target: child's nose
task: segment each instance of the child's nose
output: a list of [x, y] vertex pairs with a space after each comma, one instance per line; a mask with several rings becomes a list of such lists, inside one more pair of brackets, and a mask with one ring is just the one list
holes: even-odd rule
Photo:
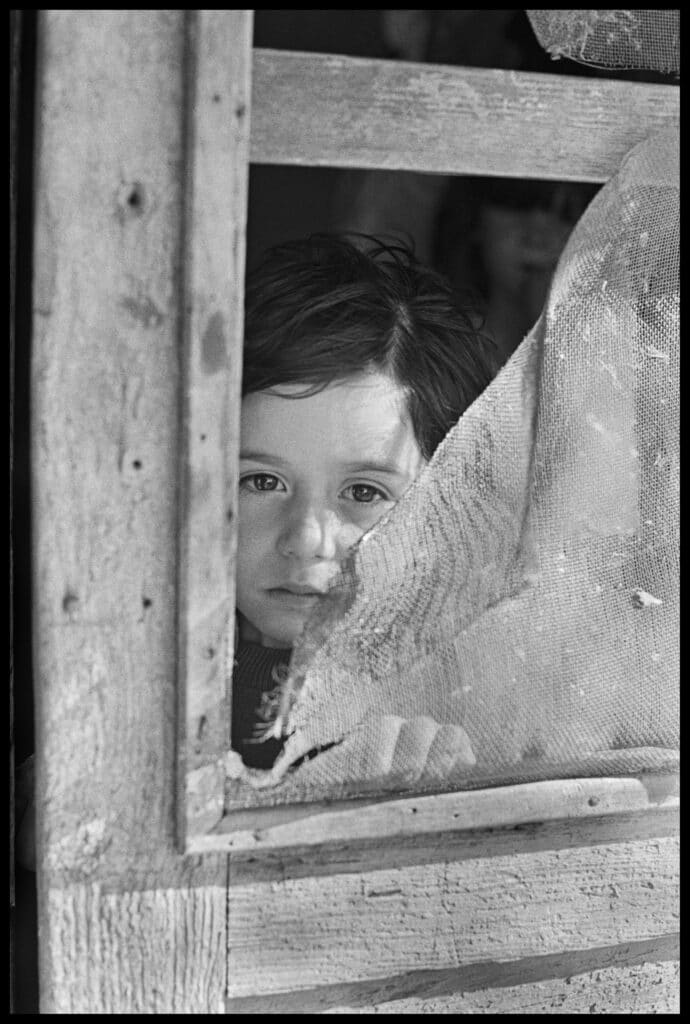
[[278, 547], [281, 554], [303, 560], [316, 558], [331, 560], [339, 558], [339, 538], [341, 525], [337, 516], [331, 510], [310, 508], [295, 508], [279, 538]]

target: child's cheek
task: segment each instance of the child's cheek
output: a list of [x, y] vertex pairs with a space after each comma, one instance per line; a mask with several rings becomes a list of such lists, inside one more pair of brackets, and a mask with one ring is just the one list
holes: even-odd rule
[[369, 530], [394, 507], [395, 502], [393, 500], [368, 503], [353, 503], [348, 519], [348, 525], [352, 527], [352, 532], [360, 536]]
[[379, 517], [370, 514], [366, 516], [359, 515], [357, 522], [347, 521], [341, 522], [338, 538], [338, 545], [340, 557], [345, 557], [346, 554], [375, 523]]
[[279, 503], [270, 500], [266, 500], [266, 496], [260, 496], [240, 493], [238, 508], [238, 555], [241, 559], [243, 550], [248, 556], [252, 553], [255, 558], [271, 544], [272, 536], [277, 533], [280, 527], [280, 512]]

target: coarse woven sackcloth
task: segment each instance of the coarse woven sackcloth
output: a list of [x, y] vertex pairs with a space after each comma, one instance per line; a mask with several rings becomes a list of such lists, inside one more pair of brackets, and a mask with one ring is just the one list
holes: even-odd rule
[[540, 44], [555, 58], [565, 57], [590, 66], [613, 69], [645, 69], [667, 74], [678, 74], [680, 69], [680, 9], [661, 10], [527, 10], [527, 15]]

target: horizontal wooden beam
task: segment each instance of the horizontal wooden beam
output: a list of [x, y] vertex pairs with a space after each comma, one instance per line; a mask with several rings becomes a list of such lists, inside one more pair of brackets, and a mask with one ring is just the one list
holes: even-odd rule
[[254, 855], [263, 850], [285, 849], [296, 846], [312, 847], [327, 842], [349, 842], [365, 840], [397, 841], [406, 837], [454, 832], [465, 829], [500, 828], [563, 819], [582, 819], [678, 806], [678, 775], [637, 778], [603, 778], [550, 780], [488, 789], [374, 801], [363, 799], [327, 805], [317, 803], [291, 807], [233, 812], [225, 816], [214, 832], [190, 838], [189, 852], [228, 851], [251, 851]]
[[[679, 905], [679, 837], [656, 837], [608, 844], [503, 854], [437, 862], [312, 878], [290, 878], [268, 882], [248, 880], [230, 887], [228, 895], [228, 998], [238, 1000], [298, 992], [337, 1005], [344, 993], [336, 987], [364, 985], [362, 992], [351, 989], [348, 995], [375, 1002], [418, 995], [429, 999], [436, 981], [452, 986], [452, 971], [464, 972], [456, 981], [462, 991], [587, 972], [611, 962], [625, 964], [629, 952], [615, 947], [645, 943], [644, 959], [676, 958]], [[666, 940], [663, 953], [648, 946], [655, 940]], [[400, 987], [403, 976], [419, 986]]]
[[441, 173], [601, 182], [613, 175], [625, 153], [649, 134], [679, 122], [679, 87], [577, 76], [436, 65], [262, 49], [253, 50], [252, 113], [250, 159], [254, 163], [382, 169]]
[[538, 1012], [677, 1012], [679, 980], [679, 937], [678, 933], [654, 939], [524, 958], [505, 962], [493, 961], [437, 970], [413, 970], [391, 977], [337, 985], [321, 984], [311, 989], [227, 999], [226, 1013], [242, 1013], [395, 1012], [399, 1013]]

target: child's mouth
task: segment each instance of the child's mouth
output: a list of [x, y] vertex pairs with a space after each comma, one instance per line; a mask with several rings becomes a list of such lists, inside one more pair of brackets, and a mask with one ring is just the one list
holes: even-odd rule
[[307, 608], [312, 606], [323, 594], [319, 591], [310, 588], [299, 586], [282, 587], [272, 588], [267, 591], [271, 598], [283, 604], [287, 604], [299, 608]]

